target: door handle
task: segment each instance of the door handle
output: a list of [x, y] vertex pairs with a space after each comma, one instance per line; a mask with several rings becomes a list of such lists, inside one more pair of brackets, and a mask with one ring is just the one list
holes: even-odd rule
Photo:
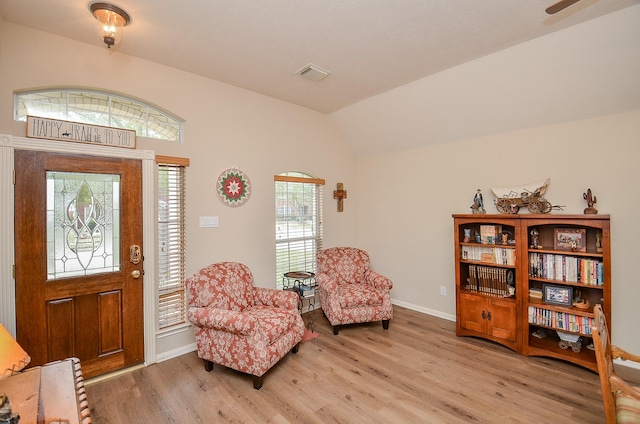
[[134, 279], [138, 279], [141, 275], [141, 272], [138, 270], [134, 270], [131, 274], [131, 275]]
[[486, 314], [484, 310], [483, 309], [481, 316], [483, 320], [486, 319]]

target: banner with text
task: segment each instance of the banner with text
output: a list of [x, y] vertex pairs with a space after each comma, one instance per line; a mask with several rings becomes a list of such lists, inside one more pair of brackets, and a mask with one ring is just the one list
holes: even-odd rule
[[75, 142], [125, 148], [136, 149], [136, 134], [135, 130], [124, 129], [100, 126], [38, 117], [27, 116], [27, 137], [54, 140]]

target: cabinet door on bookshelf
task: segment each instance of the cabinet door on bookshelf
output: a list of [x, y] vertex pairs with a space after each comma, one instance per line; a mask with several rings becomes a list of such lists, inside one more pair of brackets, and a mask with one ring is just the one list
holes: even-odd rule
[[460, 324], [461, 328], [473, 331], [496, 338], [515, 342], [517, 334], [516, 319], [516, 305], [515, 301], [488, 298], [480, 295], [468, 294], [461, 294], [460, 305]]
[[487, 322], [486, 319], [486, 307], [485, 305], [486, 299], [480, 296], [467, 294], [460, 294], [460, 325], [462, 328], [482, 333], [486, 333]]
[[515, 341], [516, 339], [517, 318], [516, 313], [517, 312], [516, 303], [504, 300], [495, 299], [491, 301], [491, 308], [492, 314], [490, 322], [490, 333], [492, 336], [508, 340]]

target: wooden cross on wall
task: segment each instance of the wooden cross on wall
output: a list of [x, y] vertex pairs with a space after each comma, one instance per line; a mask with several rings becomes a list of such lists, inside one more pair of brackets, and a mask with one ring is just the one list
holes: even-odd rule
[[337, 190], [334, 190], [333, 195], [334, 199], [338, 199], [338, 212], [343, 212], [343, 200], [347, 198], [347, 192], [348, 191], [344, 190], [343, 183], [337, 183]]

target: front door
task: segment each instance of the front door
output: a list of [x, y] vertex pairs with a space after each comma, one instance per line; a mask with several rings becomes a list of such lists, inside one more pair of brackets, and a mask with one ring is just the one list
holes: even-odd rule
[[144, 358], [142, 239], [142, 165], [140, 160], [99, 157], [17, 150], [15, 154], [15, 238], [16, 332], [17, 340], [32, 358], [30, 367], [69, 357], [80, 358], [85, 378], [92, 377], [142, 362]]

